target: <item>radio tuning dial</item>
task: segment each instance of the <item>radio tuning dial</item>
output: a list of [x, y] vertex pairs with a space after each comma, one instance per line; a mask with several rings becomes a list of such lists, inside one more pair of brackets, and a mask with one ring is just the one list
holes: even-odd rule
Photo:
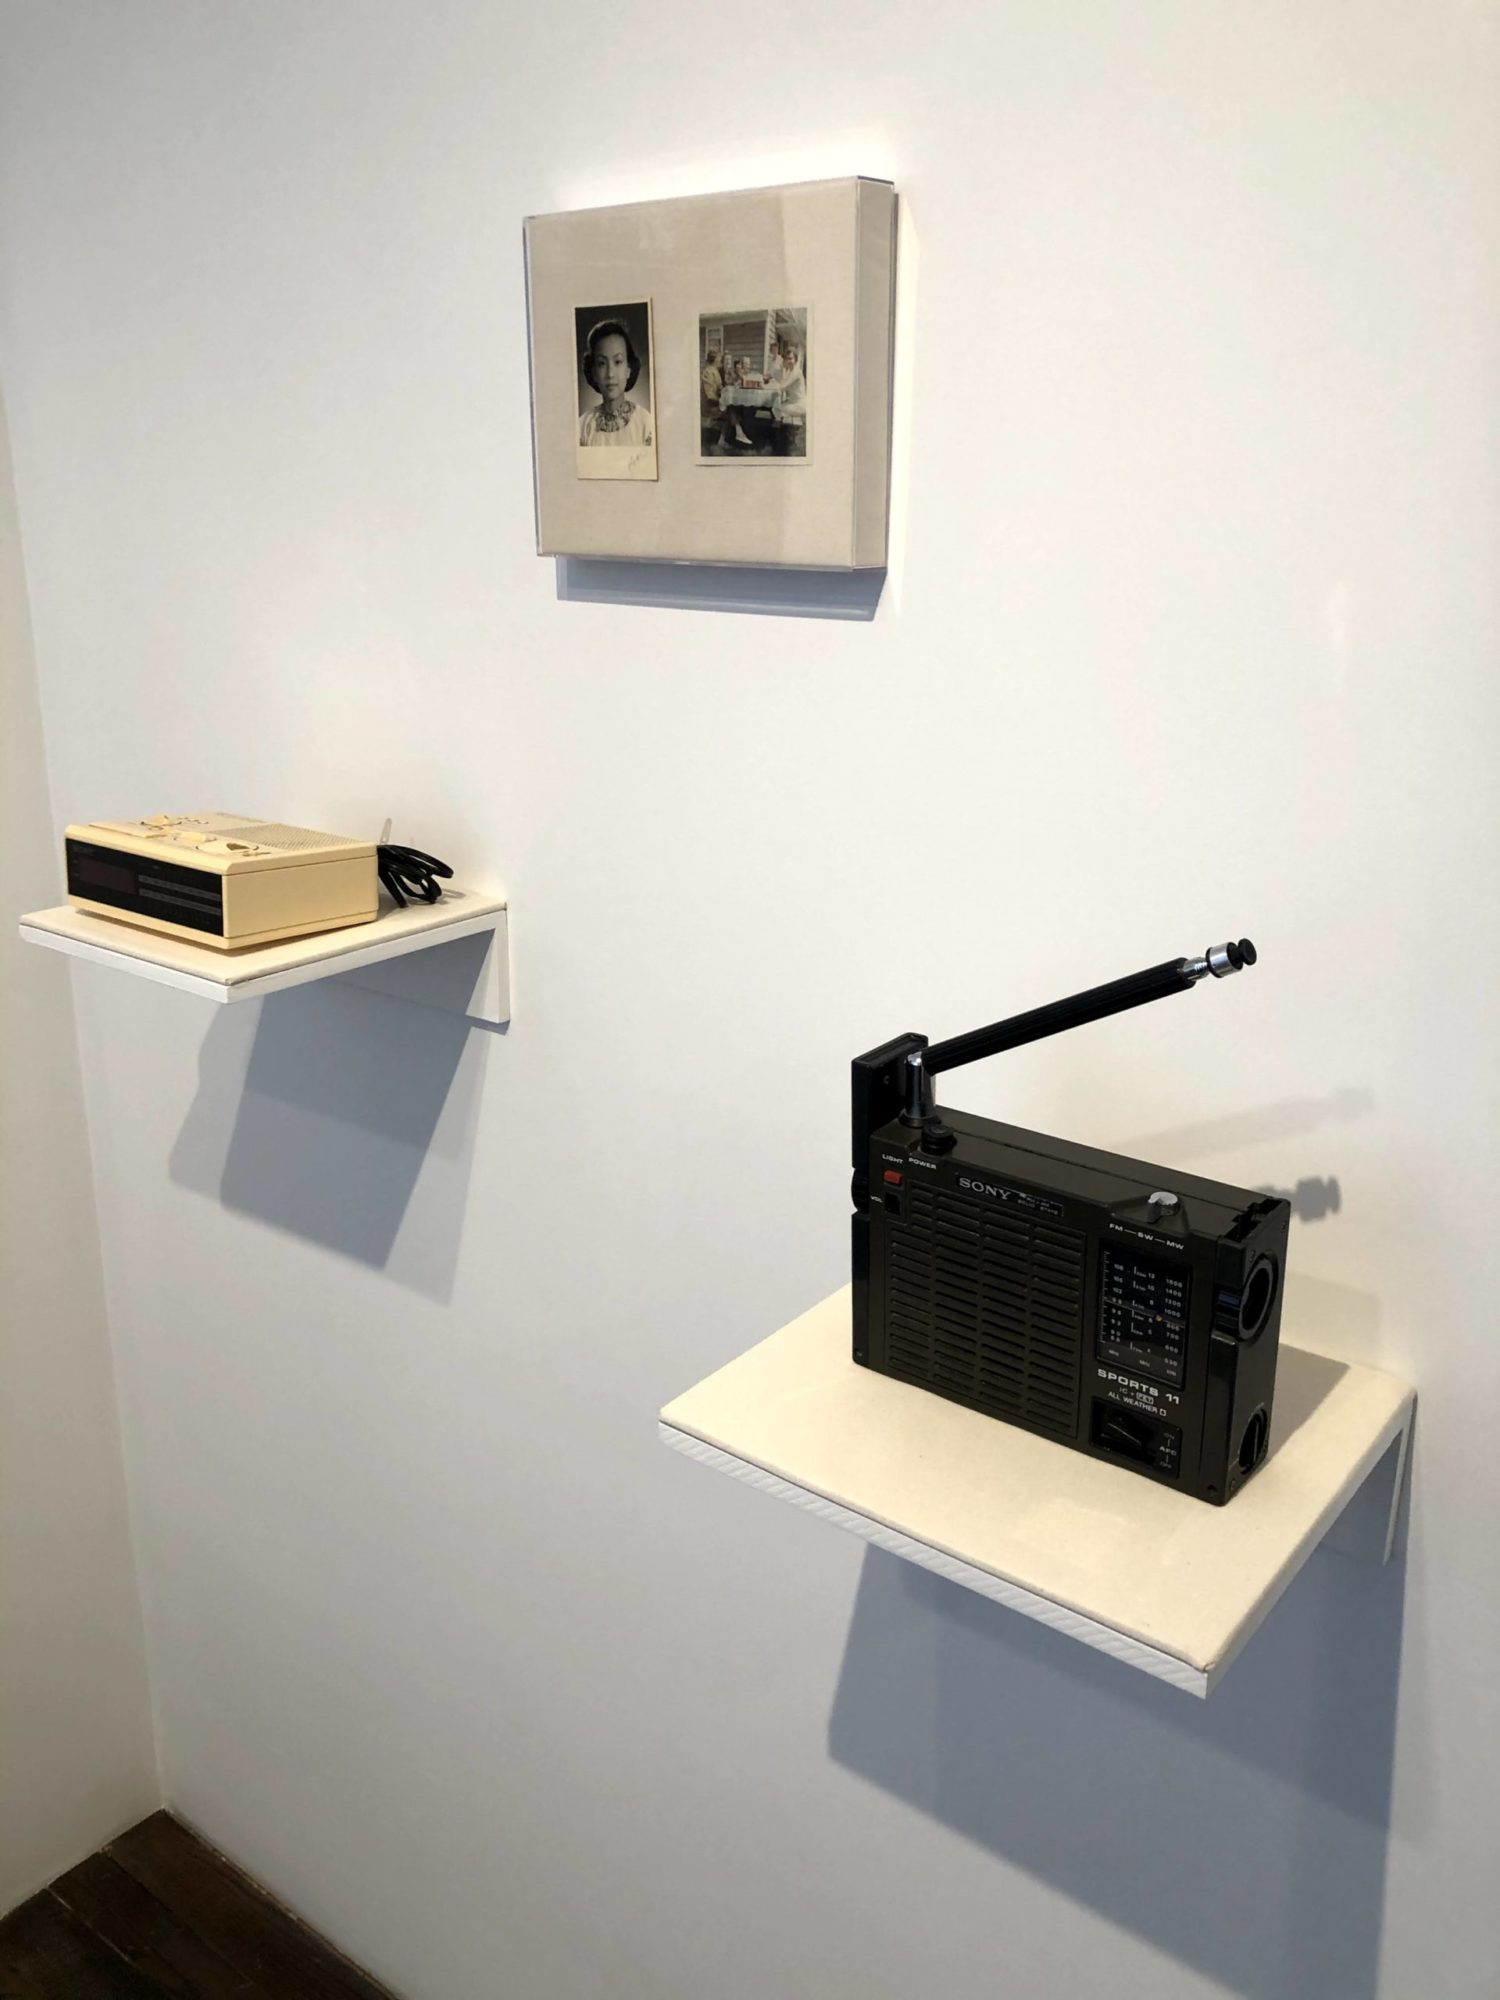
[[1175, 1219], [1181, 1208], [1181, 1198], [1173, 1192], [1161, 1190], [1153, 1193], [1148, 1199], [1147, 1207], [1150, 1220], [1157, 1223]]

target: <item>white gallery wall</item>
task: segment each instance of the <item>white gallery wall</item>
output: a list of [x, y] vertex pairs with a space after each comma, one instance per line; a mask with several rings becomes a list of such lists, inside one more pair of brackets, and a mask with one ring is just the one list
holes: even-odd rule
[[[116, 1383], [110, 1347], [70, 979], [63, 963], [24, 950], [10, 921], [0, 927], [0, 1914], [160, 1804], [139, 1584], [127, 1506]], [[0, 875], [8, 913], [54, 892], [56, 862], [8, 437], [0, 404]]]
[[[854, 5], [740, 15], [673, 2], [615, 14], [527, 4], [38, 4], [8, 7], [0, 101], [0, 325], [55, 820], [216, 807], [410, 839], [511, 896], [515, 1019], [503, 1036], [330, 983], [217, 1017], [185, 995], [82, 968], [73, 982], [167, 1792], [176, 1809], [413, 2000], [792, 2000], [1149, 1994], [1156, 2000], [1474, 2000], [1493, 1976], [1499, 1767], [1491, 1212], [1496, 1168], [1496, 273], [1500, 15], [1485, 3]], [[1253, 976], [1001, 1060], [954, 1083], [962, 1106], [1298, 1198], [1287, 1325], [1303, 1342], [1410, 1376], [1422, 1391], [1407, 1556], [1387, 1572], [1323, 1551], [1204, 1705], [664, 1453], [656, 1407], [841, 1283], [847, 1251], [847, 1061], [907, 1027], [943, 1035], [1244, 931], [1262, 950]], [[904, 202], [894, 560], [871, 620], [654, 605], [642, 571], [570, 580], [533, 549], [520, 218], [530, 211], [854, 171], [893, 178]], [[802, 613], [849, 604], [832, 583], [802, 591]]]

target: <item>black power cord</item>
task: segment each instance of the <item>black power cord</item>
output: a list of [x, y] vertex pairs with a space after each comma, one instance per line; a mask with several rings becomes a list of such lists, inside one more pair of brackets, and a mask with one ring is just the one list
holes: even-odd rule
[[376, 848], [379, 879], [400, 908], [407, 908], [409, 899], [418, 899], [428, 904], [437, 902], [442, 894], [439, 879], [451, 879], [453, 871], [447, 864], [419, 850], [401, 845], [381, 843]]

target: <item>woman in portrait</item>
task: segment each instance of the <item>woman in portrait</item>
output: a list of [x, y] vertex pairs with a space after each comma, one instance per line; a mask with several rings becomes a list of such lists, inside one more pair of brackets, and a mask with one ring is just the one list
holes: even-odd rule
[[724, 383], [720, 352], [716, 346], [709, 346], [706, 352], [704, 365], [700, 373], [701, 399], [700, 417], [703, 436], [702, 448], [706, 452], [711, 451], [721, 423], [720, 398]]
[[800, 346], [793, 340], [784, 338], [781, 344], [782, 374], [779, 386], [780, 392], [778, 441], [783, 455], [805, 456], [807, 410], [805, 370]]
[[642, 366], [626, 326], [617, 319], [602, 320], [589, 330], [581, 354], [583, 379], [601, 396], [601, 405], [585, 412], [580, 419], [579, 446], [652, 447], [655, 438], [651, 411], [630, 399], [629, 393], [636, 385]]

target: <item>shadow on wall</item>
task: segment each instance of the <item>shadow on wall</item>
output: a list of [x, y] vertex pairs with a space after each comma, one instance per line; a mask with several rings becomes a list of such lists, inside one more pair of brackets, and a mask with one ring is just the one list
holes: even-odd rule
[[557, 561], [557, 597], [561, 601], [862, 621], [874, 620], [886, 576], [884, 569], [837, 572], [766, 567], [559, 557]]
[[1342, 1191], [1337, 1177], [1310, 1176], [1299, 1179], [1294, 1187], [1289, 1189], [1268, 1185], [1257, 1187], [1257, 1193], [1288, 1201], [1295, 1218], [1305, 1222], [1316, 1222], [1339, 1212], [1342, 1204]]
[[172, 1181], [286, 1232], [386, 1272], [395, 1281], [442, 1303], [450, 1297], [464, 1215], [480, 1087], [490, 1039], [461, 1016], [362, 990], [347, 979], [332, 979], [219, 1013], [201, 1046], [199, 1090], [171, 1155]]
[[1282, 1101], [1124, 1140], [1115, 1150], [1134, 1158], [1172, 1160], [1185, 1164], [1219, 1152], [1237, 1150], [1254, 1144], [1299, 1138], [1332, 1125], [1357, 1122], [1374, 1108], [1373, 1094], [1362, 1087], [1347, 1087], [1330, 1092], [1326, 1096]]
[[[1382, 1565], [1320, 1549], [1212, 1696], [1201, 1702], [908, 1563], [874, 1549], [867, 1551], [828, 1738], [833, 1759], [1250, 2000], [1304, 2000], [1313, 1993], [1372, 2000], [1377, 1990], [1403, 1605], [1404, 1561]], [[1353, 1505], [1381, 1507], [1381, 1481]]]
[[[1132, 1157], [1198, 1159], [1203, 1155], [1265, 1141], [1299, 1137], [1329, 1124], [1354, 1122], [1373, 1109], [1373, 1095], [1365, 1089], [1344, 1087], [1321, 1098], [1290, 1100], [1129, 1141], [1120, 1149]], [[1322, 1221], [1342, 1208], [1342, 1190], [1337, 1176], [1304, 1176], [1291, 1189], [1266, 1184], [1255, 1191], [1288, 1201], [1296, 1218], [1307, 1223]]]

